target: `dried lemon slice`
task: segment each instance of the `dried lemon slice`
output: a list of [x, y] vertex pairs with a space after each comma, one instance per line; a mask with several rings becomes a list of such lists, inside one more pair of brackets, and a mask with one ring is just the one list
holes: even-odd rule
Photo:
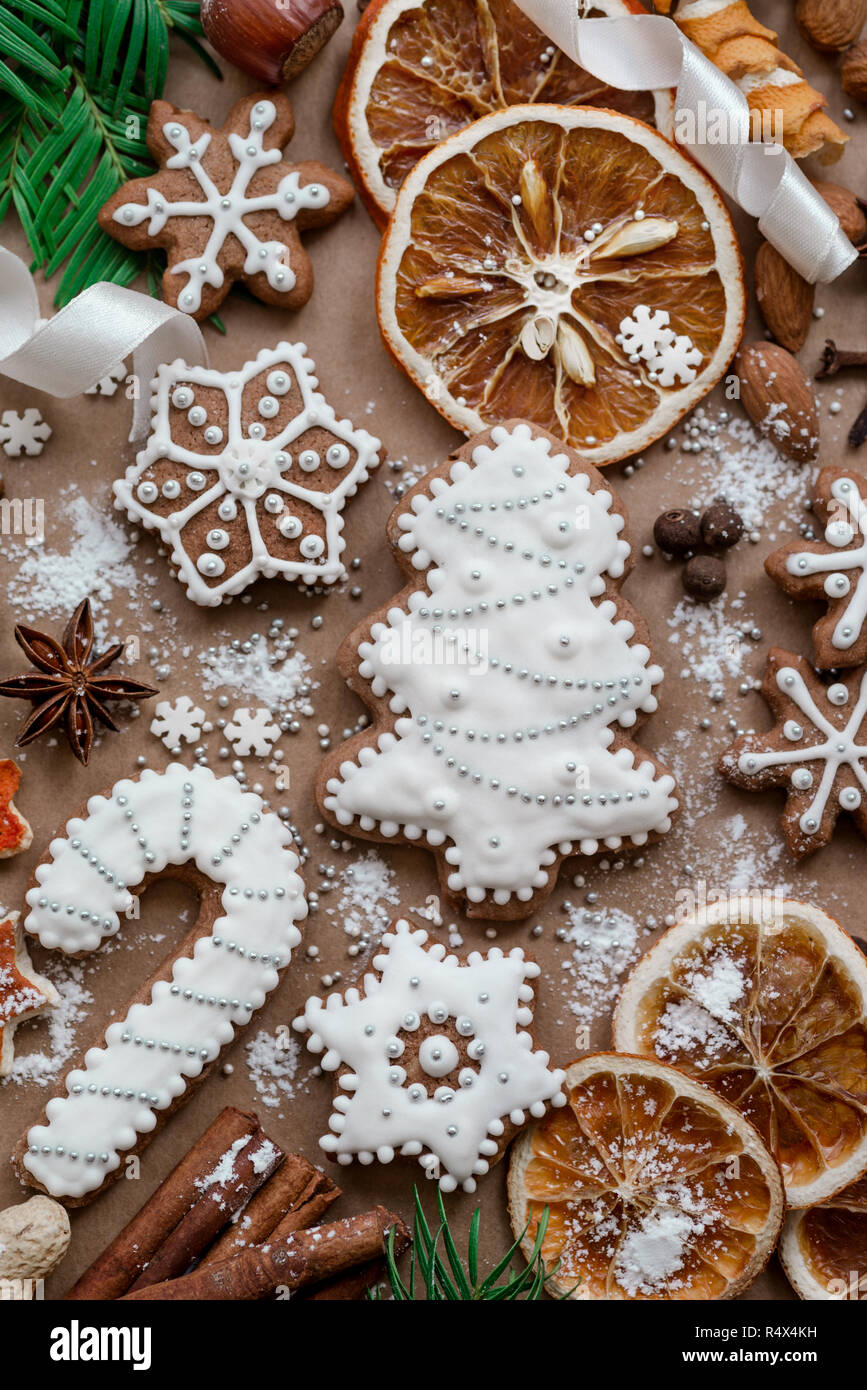
[[[629, 92], [606, 86], [567, 58], [512, 0], [372, 0], [359, 23], [334, 108], [334, 124], [348, 165], [371, 216], [383, 227], [395, 205], [397, 191], [409, 170], [437, 143], [492, 110], [526, 102], [603, 106], [651, 122], [668, 135], [673, 125], [673, 93]], [[635, 0], [599, 0], [587, 7], [584, 17], [613, 16], [645, 12]]]
[[867, 1172], [867, 961], [850, 937], [826, 913], [804, 903], [747, 897], [710, 907], [670, 929], [637, 965], [625, 983], [615, 1015], [614, 1038], [616, 1048], [643, 1053], [675, 1065], [725, 1097], [754, 1123], [782, 1167], [789, 1206], [805, 1207], [825, 1200]]
[[867, 1299], [867, 1179], [862, 1178], [826, 1202], [808, 1210], [791, 1212], [786, 1220], [778, 1252], [787, 1277], [801, 1298], [809, 1300]]
[[540, 104], [510, 107], [483, 118], [441, 143], [415, 166], [404, 181], [380, 251], [376, 306], [383, 338], [394, 358], [447, 420], [470, 435], [509, 418], [523, 418], [566, 440], [599, 467], [641, 450], [675, 424], [723, 375], [740, 341], [745, 311], [743, 270], [734, 230], [720, 195], [705, 174], [677, 148], [639, 120], [607, 111]]
[[523, 1248], [530, 1253], [541, 1213], [547, 1205], [550, 1216], [541, 1252], [551, 1273], [546, 1284], [551, 1293], [574, 1298], [640, 1300], [723, 1299], [741, 1293], [763, 1269], [776, 1243], [785, 1208], [779, 1168], [752, 1125], [728, 1103], [671, 1067], [647, 1059], [610, 1053], [587, 1056], [566, 1069], [567, 1104], [520, 1137], [513, 1149], [508, 1180], [511, 1222], [517, 1235], [530, 1222]]

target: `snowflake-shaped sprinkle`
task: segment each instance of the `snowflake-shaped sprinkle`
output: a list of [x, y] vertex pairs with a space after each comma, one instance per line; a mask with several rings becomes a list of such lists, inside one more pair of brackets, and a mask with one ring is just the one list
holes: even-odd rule
[[562, 1070], [549, 1070], [547, 1053], [534, 1050], [531, 1033], [533, 986], [540, 969], [519, 948], [470, 953], [464, 965], [441, 944], [426, 946], [429, 934], [401, 919], [382, 937], [384, 951], [373, 958], [374, 974], [364, 977], [364, 995], [352, 988], [323, 1000], [311, 996], [294, 1027], [310, 1034], [308, 1049], [323, 1054], [320, 1065], [327, 1072], [349, 1069], [341, 1075], [328, 1134], [320, 1140], [321, 1148], [345, 1164], [357, 1156], [362, 1163], [390, 1162], [397, 1152], [415, 1158], [444, 1191], [474, 1190], [477, 1177], [485, 1174], [508, 1140], [507, 1121], [513, 1127], [543, 1115], [548, 1104], [564, 1105]]
[[240, 708], [235, 710], [231, 722], [225, 726], [224, 732], [236, 756], [267, 756], [280, 736], [280, 727], [273, 721], [271, 713], [267, 708]]
[[189, 696], [184, 695], [177, 698], [174, 702], [166, 700], [157, 703], [155, 707], [155, 716], [150, 725], [150, 732], [160, 739], [170, 751], [178, 750], [182, 742], [195, 743], [200, 737], [205, 725], [206, 716], [204, 710], [194, 704]]
[[152, 103], [146, 141], [160, 172], [124, 184], [99, 212], [102, 230], [136, 251], [155, 245], [168, 249], [168, 267], [163, 278], [163, 298], [198, 319], [214, 312], [235, 280], [242, 279], [261, 300], [294, 310], [307, 301], [312, 289], [312, 268], [300, 241], [300, 231], [329, 224], [348, 207], [354, 194], [349, 183], [318, 162], [289, 165], [280, 153], [293, 134], [294, 120], [291, 104], [282, 93], [259, 93], [237, 102], [221, 129], [162, 100]]
[[662, 347], [672, 342], [676, 335], [669, 326], [670, 316], [667, 310], [652, 310], [646, 305], [638, 305], [635, 309], [633, 315], [625, 317], [619, 325], [620, 331], [616, 337], [616, 341], [633, 363], [642, 360], [649, 361], [657, 355]]
[[260, 576], [299, 578], [306, 584], [331, 584], [343, 578], [343, 506], [379, 461], [380, 441], [337, 415], [319, 391], [314, 364], [303, 345], [282, 342], [236, 371], [224, 373], [176, 362], [160, 367], [154, 384], [152, 433], [146, 448], [114, 487], [117, 502], [134, 522], [159, 532], [191, 600], [217, 606], [225, 596], [238, 593]]
[[632, 315], [621, 320], [615, 340], [634, 365], [642, 361], [648, 363], [648, 379], [660, 386], [671, 388], [679, 381], [686, 386], [696, 379], [696, 368], [702, 363], [703, 355], [688, 336], [676, 334], [670, 326], [670, 315], [665, 309], [652, 309], [642, 303], [636, 307]]
[[42, 418], [38, 408], [26, 408], [22, 415], [12, 410], [5, 410], [0, 418], [0, 443], [8, 456], [17, 457], [23, 454], [34, 457], [42, 453], [44, 443], [51, 437], [52, 429]]
[[669, 343], [661, 345], [658, 351], [649, 361], [649, 378], [661, 386], [671, 388], [679, 381], [683, 384], [691, 384], [695, 379], [697, 374], [695, 369], [700, 365], [703, 359], [701, 351], [695, 347], [688, 336], [678, 335]]
[[737, 740], [720, 758], [719, 770], [736, 785], [751, 790], [784, 785], [788, 794], [782, 820], [790, 848], [800, 858], [829, 843], [841, 810], [851, 815], [860, 833], [867, 838], [867, 667], [849, 671], [843, 679], [825, 687], [804, 659], [780, 649], [771, 650], [762, 692], [778, 722], [768, 734], [748, 733]]
[[109, 368], [108, 372], [84, 393], [90, 395], [112, 396], [116, 393], [119, 383], [125, 379], [126, 369], [124, 362], [119, 362]]

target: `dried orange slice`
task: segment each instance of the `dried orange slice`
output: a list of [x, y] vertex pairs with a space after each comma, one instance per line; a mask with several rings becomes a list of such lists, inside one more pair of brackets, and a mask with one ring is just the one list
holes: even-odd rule
[[517, 1236], [530, 1221], [523, 1245], [529, 1255], [542, 1212], [547, 1205], [550, 1214], [541, 1252], [551, 1273], [546, 1284], [552, 1294], [591, 1299], [722, 1299], [741, 1293], [763, 1269], [777, 1240], [785, 1210], [779, 1168], [752, 1125], [728, 1103], [674, 1069], [648, 1059], [608, 1053], [588, 1056], [572, 1064], [566, 1071], [567, 1104], [521, 1136], [513, 1150], [508, 1180], [511, 1221]]
[[786, 1220], [778, 1252], [789, 1281], [801, 1298], [809, 1300], [867, 1299], [867, 1179], [861, 1179], [825, 1203], [809, 1209], [790, 1213]]
[[614, 1022], [615, 1047], [642, 1053], [675, 1065], [725, 1097], [753, 1122], [781, 1164], [789, 1206], [804, 1207], [826, 1200], [867, 1172], [867, 961], [850, 937], [826, 913], [804, 903], [746, 897], [706, 908], [669, 930], [636, 966], [623, 987]]
[[447, 419], [470, 435], [509, 418], [524, 418], [563, 438], [599, 467], [639, 451], [665, 432], [713, 386], [726, 369], [740, 340], [745, 310], [743, 270], [733, 226], [720, 196], [706, 176], [672, 144], [642, 122], [606, 110], [543, 105], [509, 107], [475, 122], [430, 151], [407, 175], [382, 242], [376, 306], [384, 341], [395, 359]]
[[[394, 207], [397, 189], [416, 162], [437, 143], [487, 113], [514, 104], [536, 102], [607, 107], [649, 121], [669, 135], [673, 124], [672, 92], [627, 92], [606, 86], [569, 60], [511, 0], [372, 0], [359, 23], [334, 108], [334, 123], [345, 157], [363, 199], [378, 225], [383, 226]], [[635, 0], [598, 0], [588, 8], [588, 15], [614, 17], [644, 10]]]

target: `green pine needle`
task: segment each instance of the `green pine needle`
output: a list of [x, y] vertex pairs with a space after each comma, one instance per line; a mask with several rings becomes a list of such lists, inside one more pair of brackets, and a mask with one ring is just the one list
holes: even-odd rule
[[11, 207], [18, 213], [32, 253], [34, 265], [48, 277], [63, 269], [54, 302], [60, 307], [90, 285], [104, 279], [126, 286], [144, 269], [152, 289], [159, 287], [159, 258], [154, 252], [141, 257], [118, 244], [98, 227], [95, 213], [122, 184], [154, 168], [145, 140], [148, 107], [165, 89], [171, 33], [186, 42], [219, 78], [219, 69], [199, 41], [203, 37], [197, 0], [15, 0], [4, 0], [0, 15], [0, 223]]
[[[432, 1231], [424, 1210], [418, 1190], [413, 1188], [415, 1209], [408, 1284], [398, 1268], [394, 1247], [394, 1230], [389, 1232], [386, 1255], [387, 1273], [393, 1301], [416, 1301], [416, 1272], [427, 1301], [537, 1301], [543, 1293], [545, 1281], [556, 1269], [547, 1269], [542, 1256], [542, 1246], [548, 1222], [548, 1210], [546, 1206], [540, 1219], [533, 1248], [525, 1267], [516, 1273], [509, 1268], [526, 1235], [529, 1223], [498, 1263], [482, 1280], [479, 1276], [478, 1261], [481, 1209], [477, 1208], [470, 1222], [466, 1260], [461, 1257], [449, 1225], [441, 1191], [437, 1192], [437, 1228]], [[380, 1300], [381, 1292], [378, 1287], [367, 1292], [370, 1300]], [[445, 1257], [439, 1252], [441, 1243]]]

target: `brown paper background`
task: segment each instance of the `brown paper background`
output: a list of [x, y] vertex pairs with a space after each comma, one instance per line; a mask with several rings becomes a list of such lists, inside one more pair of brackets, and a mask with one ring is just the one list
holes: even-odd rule
[[[743, 541], [729, 559], [728, 611], [761, 626], [763, 640], [748, 644], [741, 675], [725, 680], [726, 702], [713, 706], [705, 684], [680, 677], [680, 653], [666, 622], [682, 595], [676, 566], [641, 558], [625, 590], [649, 620], [657, 657], [667, 669], [659, 713], [643, 728], [642, 741], [688, 771], [688, 818], [638, 866], [607, 874], [591, 868], [586, 879], [604, 907], [663, 921], [690, 866], [713, 887], [725, 889], [740, 852], [720, 830], [731, 815], [742, 814], [766, 864], [774, 856], [778, 795], [749, 795], [724, 786], [713, 770], [713, 756], [730, 741], [725, 712], [763, 729], [767, 715], [758, 695], [738, 695], [740, 681], [758, 675], [773, 640], [808, 654], [812, 611], [786, 600], [763, 574], [762, 559], [773, 546], [777, 517], [799, 515], [792, 501], [772, 512], [758, 545]], [[222, 307], [227, 337], [205, 328], [213, 366], [226, 370], [285, 336], [308, 344], [328, 398], [356, 422], [382, 436], [388, 457], [429, 467], [461, 441], [388, 360], [376, 330], [372, 292], [378, 235], [359, 201], [338, 224], [308, 238], [317, 284], [309, 305], [293, 316], [233, 293]], [[312, 830], [319, 817], [310, 795], [319, 753], [316, 725], [326, 721], [336, 737], [361, 709], [336, 674], [333, 656], [346, 631], [399, 587], [399, 572], [384, 545], [383, 527], [391, 506], [385, 466], [348, 507], [348, 555], [362, 556], [360, 602], [342, 592], [310, 599], [275, 581], [260, 583], [251, 603], [204, 610], [188, 602], [146, 534], [133, 557], [156, 582], [132, 614], [118, 593], [110, 609], [118, 635], [141, 632], [143, 650], [168, 636], [167, 613], [178, 621], [171, 645], [204, 649], [218, 629], [243, 639], [277, 615], [300, 630], [298, 641], [321, 685], [301, 735], [281, 739], [292, 774], [291, 794], [274, 794], [274, 805], [287, 800], [311, 850], [305, 878], [315, 888], [320, 864], [344, 865], [365, 847], [340, 855]], [[299, 1067], [296, 1100], [272, 1111], [258, 1104], [241, 1041], [232, 1050], [233, 1075], [216, 1073], [144, 1154], [139, 1182], [120, 1181], [89, 1207], [72, 1214], [73, 1244], [62, 1268], [48, 1283], [48, 1297], [59, 1297], [151, 1192], [224, 1104], [258, 1109], [265, 1127], [280, 1143], [322, 1161], [344, 1187], [341, 1214], [384, 1200], [408, 1215], [413, 1182], [422, 1182], [421, 1170], [410, 1160], [384, 1167], [333, 1169], [316, 1148], [330, 1109], [330, 1082], [309, 1077], [307, 1053]], [[66, 550], [66, 531], [57, 491], [73, 481], [98, 507], [111, 508], [110, 484], [129, 461], [129, 405], [121, 396], [55, 400], [0, 378], [0, 408], [38, 406], [55, 431], [41, 458], [0, 460], [8, 497], [45, 497], [48, 549]], [[30, 852], [0, 864], [0, 903], [19, 908], [25, 883], [57, 827], [92, 794], [133, 771], [139, 753], [158, 769], [171, 759], [148, 730], [151, 706], [144, 704], [142, 717], [98, 745], [87, 770], [62, 745], [43, 741], [19, 756], [24, 775], [19, 804], [35, 828]], [[169, 948], [150, 939], [157, 932], [180, 938], [177, 910], [191, 905], [174, 886], [160, 885], [148, 894], [140, 924], [126, 923], [122, 946], [95, 955], [86, 981], [94, 996], [91, 1019], [78, 1030], [78, 1042], [87, 1045]], [[863, 914], [864, 844], [843, 821], [832, 845], [801, 867], [779, 854], [772, 881], [756, 881], [753, 889], [773, 888], [777, 882], [826, 908], [856, 935], [867, 935]], [[536, 1026], [541, 1043], [562, 1063], [574, 1056], [574, 1019], [562, 997], [562, 962], [569, 949], [556, 939], [564, 899], [584, 900], [565, 876], [541, 915], [498, 932], [500, 943], [530, 945], [542, 966]], [[661, 444], [646, 452], [646, 467], [628, 479], [618, 465], [607, 474], [627, 505], [638, 549], [649, 540], [653, 519], [664, 506], [694, 499], [698, 476], [706, 502], [714, 496], [712, 457], [667, 452]], [[330, 122], [331, 103], [357, 17], [353, 3], [335, 40], [290, 89], [298, 125], [289, 157], [322, 159], [340, 170], [342, 163]], [[319, 960], [308, 962], [302, 947], [282, 985], [254, 1021], [250, 1035], [290, 1023], [324, 971], [341, 969], [348, 984], [365, 969], [346, 955], [347, 937], [324, 906], [308, 922], [306, 940], [319, 946]], [[826, 317], [814, 323], [800, 360], [813, 371], [825, 336], [863, 347], [865, 266], [817, 292]], [[221, 85], [175, 44], [167, 96], [219, 121], [233, 100], [253, 85], [232, 69]], [[0, 1092], [0, 1208], [26, 1196], [4, 1161], [22, 1130], [40, 1116], [50, 1089], [5, 1082]], [[847, 461], [846, 430], [862, 404], [867, 382], [852, 373], [821, 389], [822, 462]], [[484, 1179], [477, 1195], [450, 1199], [457, 1229], [463, 1230], [478, 1199], [483, 1201], [483, 1256], [495, 1258], [510, 1238], [504, 1204], [505, 1163]], [[840, 121], [845, 104], [832, 61], [813, 53], [795, 32], [790, 3], [757, 3], [756, 16], [782, 30], [784, 45], [831, 98], [831, 113]], [[395, 870], [403, 911], [438, 891], [431, 857], [418, 849], [381, 850]], [[865, 113], [861, 107], [843, 161], [824, 175], [864, 191]], [[201, 704], [194, 663], [175, 650], [162, 698], [188, 693]], [[24, 669], [10, 629], [23, 615], [5, 607], [0, 632], [0, 669], [5, 675]], [[792, 1297], [776, 1260], [745, 1297]], [[0, 755], [10, 754], [23, 704], [0, 702]], [[44, 1048], [48, 1030], [38, 1021], [18, 1031], [20, 1051]], [[0, 231], [1, 242], [26, 255], [20, 230], [10, 217]], [[485, 925], [459, 923], [467, 948], [485, 946]], [[737, 217], [748, 266], [756, 244], [754, 227]], [[16, 567], [0, 537], [2, 594]], [[592, 1046], [608, 1046], [608, 1021], [598, 1022]], [[206, 738], [217, 773], [220, 735]], [[839, 397], [844, 409], [832, 418], [827, 403]], [[154, 596], [165, 605], [163, 618], [149, 610]], [[748, 336], [762, 334], [753, 307]], [[534, 921], [545, 927], [538, 941], [528, 935]], [[50, 308], [51, 289], [42, 286], [43, 310]], [[210, 718], [218, 715], [214, 699], [204, 705]], [[325, 617], [321, 630], [310, 627], [315, 614]], [[251, 784], [258, 760], [246, 760]], [[266, 796], [272, 779], [262, 765]], [[803, 470], [804, 497], [812, 474]], [[137, 674], [150, 680], [144, 659]], [[707, 714], [712, 730], [697, 728]]]

